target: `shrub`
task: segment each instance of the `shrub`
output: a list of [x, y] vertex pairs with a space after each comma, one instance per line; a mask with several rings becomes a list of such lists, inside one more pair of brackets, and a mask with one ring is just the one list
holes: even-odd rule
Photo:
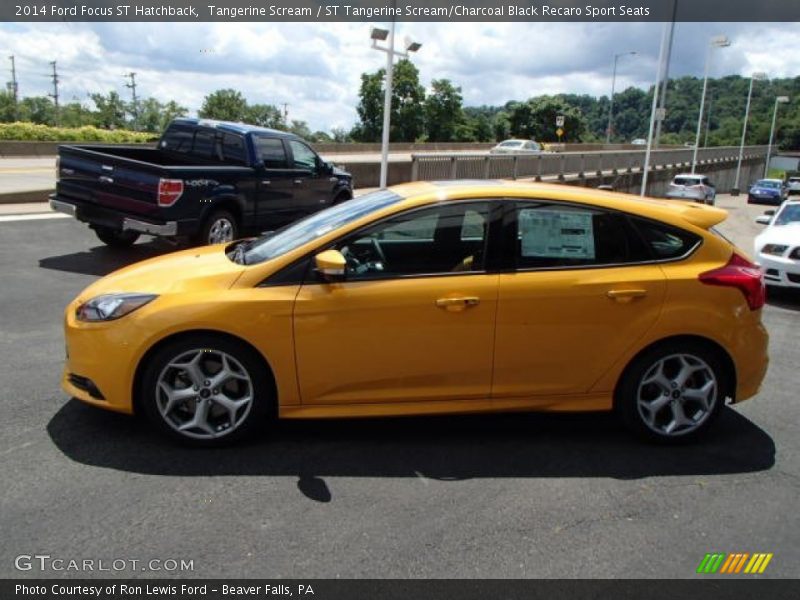
[[158, 136], [152, 133], [138, 132], [126, 130], [110, 130], [100, 129], [93, 126], [86, 126], [75, 128], [56, 127], [26, 122], [15, 122], [13, 123], [0, 123], [0, 140], [28, 141], [83, 142], [132, 143], [144, 143], [157, 140]]

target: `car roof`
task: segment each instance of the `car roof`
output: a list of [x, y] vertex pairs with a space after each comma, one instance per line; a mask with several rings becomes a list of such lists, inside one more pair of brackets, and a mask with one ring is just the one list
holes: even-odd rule
[[578, 202], [612, 210], [619, 210], [673, 223], [682, 221], [706, 229], [724, 220], [727, 216], [727, 211], [707, 205], [674, 200], [658, 199], [629, 194], [561, 184], [497, 180], [449, 180], [428, 182], [414, 182], [397, 185], [389, 189], [405, 199], [408, 205], [421, 205], [439, 201], [459, 200], [468, 198], [505, 199], [511, 200], [522, 198]]
[[243, 135], [249, 133], [265, 133], [275, 137], [280, 137], [296, 139], [301, 139], [292, 133], [260, 126], [238, 122], [224, 121], [211, 119], [184, 117], [180, 117], [173, 120], [179, 123], [222, 130]]

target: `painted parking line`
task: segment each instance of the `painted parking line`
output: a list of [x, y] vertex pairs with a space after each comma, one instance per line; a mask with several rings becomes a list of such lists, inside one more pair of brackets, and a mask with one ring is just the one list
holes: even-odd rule
[[53, 219], [72, 218], [68, 215], [59, 213], [39, 213], [35, 214], [7, 215], [0, 216], [0, 223], [5, 222], [13, 222], [37, 220], [46, 220]]

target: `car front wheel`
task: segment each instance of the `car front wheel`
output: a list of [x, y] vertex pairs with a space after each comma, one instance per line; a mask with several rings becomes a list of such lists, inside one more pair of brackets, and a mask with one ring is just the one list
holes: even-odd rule
[[272, 413], [272, 393], [263, 363], [245, 346], [230, 339], [197, 335], [177, 340], [159, 349], [146, 366], [142, 381], [140, 403], [146, 415], [159, 431], [182, 442], [197, 446], [218, 446], [244, 438], [266, 423]]
[[696, 438], [704, 432], [718, 415], [730, 393], [727, 373], [723, 363], [716, 351], [702, 344], [686, 343], [666, 343], [650, 349], [635, 360], [626, 371], [617, 389], [616, 406], [626, 425], [636, 433], [653, 441], [670, 443]]

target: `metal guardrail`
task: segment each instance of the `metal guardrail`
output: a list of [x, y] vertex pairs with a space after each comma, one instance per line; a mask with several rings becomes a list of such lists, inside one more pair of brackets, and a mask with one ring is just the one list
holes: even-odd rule
[[[545, 153], [534, 155], [494, 155], [486, 153], [430, 154], [412, 154], [411, 181], [429, 181], [455, 179], [478, 179], [557, 178], [597, 176], [608, 173], [615, 175], [621, 172], [630, 173], [643, 170], [645, 150], [629, 151], [605, 151], [583, 152]], [[651, 151], [651, 169], [691, 167], [693, 148], [684, 149], [656, 150]], [[738, 160], [740, 147], [736, 146], [707, 148], [698, 150], [698, 166]], [[767, 146], [745, 146], [743, 159], [766, 158]]]

